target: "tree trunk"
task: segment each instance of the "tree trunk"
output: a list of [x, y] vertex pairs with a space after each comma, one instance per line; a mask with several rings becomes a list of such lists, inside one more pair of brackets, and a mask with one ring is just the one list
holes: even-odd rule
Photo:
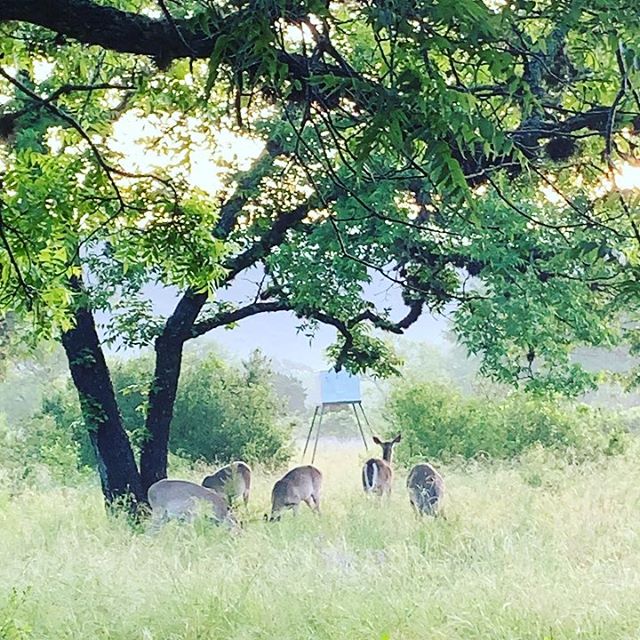
[[[82, 412], [98, 462], [98, 469], [107, 506], [119, 501], [127, 501], [130, 509], [135, 511], [137, 504], [147, 502], [129, 439], [123, 427], [110, 375], [98, 337], [93, 316], [90, 310], [79, 306], [74, 313], [75, 326], [62, 334], [62, 343], [66, 353], [72, 378], [79, 396]], [[76, 281], [76, 289], [81, 290], [81, 284]]]
[[155, 346], [156, 357], [154, 375], [149, 392], [146, 425], [146, 439], [143, 444], [140, 459], [140, 469], [143, 490], [146, 492], [153, 483], [167, 476], [167, 463], [170, 427], [179, 381], [184, 343], [189, 338], [195, 321], [207, 298], [206, 294], [199, 294], [188, 290], [178, 304], [172, 316], [168, 319], [162, 334], [156, 339]]
[[147, 432], [147, 437], [142, 447], [140, 459], [140, 465], [142, 484], [145, 491], [154, 483], [159, 480], [167, 477], [167, 468], [169, 433], [180, 373], [184, 341], [179, 338], [163, 335], [156, 340], [155, 347], [156, 354], [154, 375], [149, 394], [148, 409], [146, 422]]

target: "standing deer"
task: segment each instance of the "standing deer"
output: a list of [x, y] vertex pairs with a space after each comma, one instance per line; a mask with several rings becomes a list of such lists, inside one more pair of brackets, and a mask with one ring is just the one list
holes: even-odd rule
[[272, 492], [272, 509], [269, 521], [278, 521], [286, 509], [292, 509], [296, 515], [301, 501], [303, 501], [319, 515], [320, 495], [322, 480], [322, 473], [312, 465], [293, 468], [274, 484]]
[[442, 510], [442, 504], [444, 493], [444, 481], [441, 475], [437, 472], [433, 466], [427, 463], [421, 463], [415, 465], [411, 470], [407, 479], [407, 484], [410, 502], [417, 516], [424, 515], [432, 515], [436, 516], [440, 514]]
[[148, 491], [148, 498], [152, 511], [152, 529], [156, 531], [165, 520], [173, 518], [180, 518], [191, 522], [204, 505], [209, 514], [218, 522], [225, 523], [233, 529], [237, 529], [238, 525], [224, 497], [209, 489], [188, 481], [162, 479], [151, 486]]
[[376, 436], [372, 437], [374, 442], [382, 447], [383, 453], [383, 458], [372, 458], [366, 461], [362, 470], [362, 480], [365, 493], [377, 493], [379, 496], [384, 494], [389, 495], [391, 491], [393, 476], [393, 472], [391, 466], [392, 450], [394, 445], [401, 441], [401, 434], [399, 434], [392, 440], [383, 442]]
[[251, 470], [247, 464], [241, 461], [235, 461], [221, 468], [213, 474], [204, 478], [201, 485], [216, 492], [221, 495], [226, 496], [229, 506], [232, 506], [235, 499], [242, 497], [246, 508], [248, 503], [251, 481]]

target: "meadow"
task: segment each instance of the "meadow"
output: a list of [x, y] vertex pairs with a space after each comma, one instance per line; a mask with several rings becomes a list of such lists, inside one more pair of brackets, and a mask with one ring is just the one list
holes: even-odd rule
[[[504, 639], [637, 638], [640, 630], [640, 454], [636, 447], [619, 456], [573, 466], [538, 449], [517, 462], [469, 462], [443, 468], [448, 490], [445, 519], [414, 519], [404, 489], [405, 472], [398, 468], [391, 500], [365, 499], [360, 486], [360, 465], [366, 454], [353, 447], [322, 443], [317, 465], [325, 474], [322, 516], [316, 517], [303, 505], [297, 518], [288, 513], [278, 524], [263, 522], [273, 477], [256, 470], [248, 513], [240, 510], [246, 527], [236, 536], [201, 519], [193, 525], [170, 522], [156, 536], [134, 530], [124, 521], [106, 516], [99, 489], [92, 481], [77, 487], [29, 488], [12, 496], [0, 489], [0, 638], [187, 640], [216, 638], [253, 639]], [[199, 482], [204, 469], [194, 468], [179, 473]]]

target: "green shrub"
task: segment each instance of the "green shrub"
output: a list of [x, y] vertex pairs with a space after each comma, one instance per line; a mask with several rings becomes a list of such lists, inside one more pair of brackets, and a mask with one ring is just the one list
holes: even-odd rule
[[[270, 381], [271, 373], [266, 360], [260, 356], [254, 356], [243, 364], [242, 368], [229, 365], [213, 354], [208, 353], [201, 357], [189, 353], [185, 359], [174, 409], [169, 446], [170, 452], [189, 459], [223, 463], [237, 458], [269, 465], [278, 465], [288, 460], [291, 428], [284, 423], [283, 413]], [[114, 363], [111, 368], [112, 378], [125, 427], [135, 447], [139, 447], [145, 435], [144, 425], [147, 395], [153, 366], [150, 358], [144, 357]], [[64, 387], [53, 391], [43, 401], [42, 414], [53, 419], [57, 425], [70, 433], [77, 446], [79, 464], [95, 465], [95, 457], [84, 426], [75, 390], [70, 383]]]
[[622, 452], [626, 445], [626, 432], [618, 415], [613, 412], [573, 403], [565, 400], [540, 397], [514, 392], [503, 399], [467, 398], [451, 388], [435, 383], [414, 383], [395, 386], [386, 405], [388, 417], [394, 430], [403, 431], [403, 442], [398, 451], [398, 460], [406, 462], [420, 458], [436, 458], [441, 459], [485, 457], [505, 459], [515, 457], [535, 446], [547, 447], [567, 453], [575, 459], [589, 458], [601, 453], [613, 454]]
[[50, 391], [43, 397], [41, 411], [25, 423], [25, 428], [29, 429], [31, 423], [36, 423], [41, 420], [51, 420], [58, 431], [64, 431], [76, 446], [79, 466], [94, 466], [96, 462], [95, 455], [86, 430], [75, 388], [69, 382], [65, 384], [54, 385]]
[[80, 459], [78, 442], [74, 438], [73, 433], [59, 425], [52, 416], [42, 414], [10, 426], [4, 416], [0, 415], [0, 467], [12, 483], [21, 484], [25, 481], [36, 480], [43, 483], [45, 476], [54, 480], [58, 483], [71, 484], [77, 480], [82, 466]]
[[191, 359], [183, 369], [180, 388], [176, 401], [171, 429], [170, 450], [177, 454], [193, 459], [200, 459], [210, 462], [223, 462], [235, 459], [278, 465], [289, 459], [290, 428], [285, 428], [282, 422], [282, 408], [277, 399], [270, 383], [270, 371], [260, 358], [254, 358], [244, 363], [242, 369], [232, 368], [213, 355], [202, 359]]

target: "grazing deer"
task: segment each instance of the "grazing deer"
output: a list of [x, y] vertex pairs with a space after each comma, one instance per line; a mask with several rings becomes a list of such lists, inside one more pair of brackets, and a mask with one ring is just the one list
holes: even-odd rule
[[410, 502], [417, 516], [424, 515], [432, 515], [436, 516], [440, 514], [442, 510], [442, 504], [444, 493], [444, 481], [441, 475], [437, 472], [433, 466], [427, 463], [421, 463], [415, 465], [411, 470], [407, 479], [407, 484]]
[[227, 498], [230, 507], [236, 498], [242, 497], [246, 508], [248, 503], [251, 481], [251, 470], [247, 464], [241, 461], [235, 461], [221, 468], [213, 474], [206, 477], [202, 482], [202, 486], [212, 490]]
[[322, 485], [322, 473], [312, 465], [297, 467], [291, 470], [275, 483], [272, 492], [272, 509], [269, 521], [278, 521], [286, 509], [292, 509], [296, 515], [301, 501], [304, 501], [312, 510], [319, 514], [321, 483]]
[[392, 450], [394, 445], [401, 441], [401, 434], [399, 434], [392, 440], [383, 442], [376, 436], [372, 437], [374, 442], [382, 447], [383, 453], [383, 458], [370, 458], [364, 465], [362, 471], [362, 480], [365, 493], [376, 493], [379, 495], [390, 494], [392, 485], [393, 473], [391, 466]]
[[151, 486], [148, 491], [148, 498], [152, 511], [152, 529], [156, 531], [165, 520], [173, 518], [180, 518], [191, 522], [202, 507], [206, 507], [205, 513], [211, 514], [216, 521], [226, 524], [235, 530], [238, 526], [236, 521], [224, 497], [209, 489], [188, 481], [162, 479]]

